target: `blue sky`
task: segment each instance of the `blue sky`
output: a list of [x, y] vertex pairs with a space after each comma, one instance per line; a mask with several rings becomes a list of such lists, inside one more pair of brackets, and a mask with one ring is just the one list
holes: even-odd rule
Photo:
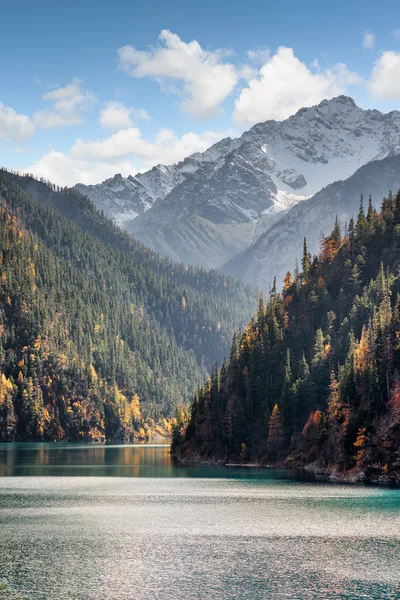
[[0, 114], [0, 163], [8, 167], [33, 172], [63, 185], [71, 185], [79, 181], [95, 183], [117, 172], [128, 173], [147, 168], [158, 162], [172, 163], [195, 151], [204, 149], [225, 135], [237, 135], [259, 120], [285, 118], [301, 107], [341, 93], [351, 94], [360, 106], [386, 111], [400, 108], [400, 10], [398, 2], [362, 0], [328, 2], [304, 1], [273, 2], [254, 0], [239, 2], [221, 0], [157, 2], [78, 2], [16, 1], [2, 7]]

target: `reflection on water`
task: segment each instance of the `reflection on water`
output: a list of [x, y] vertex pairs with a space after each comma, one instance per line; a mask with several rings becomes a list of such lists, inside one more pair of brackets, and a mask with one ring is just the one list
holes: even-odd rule
[[19, 444], [0, 444], [0, 476], [53, 476], [57, 475], [68, 476], [76, 475], [97, 476], [169, 476], [173, 467], [168, 444], [148, 445], [119, 445], [64, 443], [23, 443]]
[[132, 445], [61, 443], [19, 443], [15, 444], [0, 444], [0, 476], [107, 476], [130, 477], [178, 477], [269, 478], [289, 478], [312, 480], [312, 476], [302, 472], [272, 471], [254, 468], [224, 468], [197, 466], [181, 467], [176, 465], [171, 457], [169, 444], [152, 444]]
[[6, 582], [13, 594], [0, 590], [0, 599], [57, 600], [313, 600], [353, 599], [400, 600], [400, 490], [346, 485], [323, 484], [295, 479], [295, 475], [282, 471], [255, 469], [180, 468], [172, 464], [168, 446], [88, 446], [76, 444], [22, 444], [0, 446], [0, 464], [4, 477], [0, 477], [0, 581]]

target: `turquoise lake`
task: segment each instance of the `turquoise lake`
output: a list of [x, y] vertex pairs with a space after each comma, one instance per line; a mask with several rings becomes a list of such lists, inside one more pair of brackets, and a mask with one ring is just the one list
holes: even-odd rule
[[0, 598], [39, 600], [104, 600], [299, 599], [400, 599], [400, 490], [316, 482], [285, 471], [240, 468], [182, 467], [174, 466], [167, 446], [94, 445], [72, 444], [2, 444], [0, 451]]

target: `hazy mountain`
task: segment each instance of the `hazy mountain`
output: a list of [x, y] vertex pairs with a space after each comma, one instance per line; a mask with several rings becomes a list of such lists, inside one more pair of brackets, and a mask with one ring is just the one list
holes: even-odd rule
[[281, 281], [288, 270], [293, 271], [296, 260], [300, 260], [302, 254], [303, 240], [306, 236], [309, 250], [314, 254], [318, 251], [321, 234], [329, 235], [336, 217], [340, 220], [342, 227], [352, 217], [357, 217], [360, 201], [360, 194], [364, 194], [364, 205], [366, 209], [369, 193], [379, 206], [383, 196], [388, 194], [390, 189], [395, 190], [400, 189], [400, 156], [393, 156], [366, 164], [344, 181], [338, 181], [324, 188], [308, 200], [297, 204], [277, 223], [268, 231], [260, 236], [258, 240], [242, 253], [232, 258], [224, 267], [224, 271], [267, 290], [271, 285], [274, 276]]

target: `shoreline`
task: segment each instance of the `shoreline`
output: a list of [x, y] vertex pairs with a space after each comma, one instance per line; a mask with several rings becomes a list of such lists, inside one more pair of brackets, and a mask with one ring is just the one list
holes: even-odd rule
[[275, 469], [281, 469], [289, 471], [297, 471], [309, 474], [314, 477], [316, 482], [321, 481], [334, 483], [359, 484], [389, 487], [400, 487], [400, 474], [390, 474], [384, 475], [380, 473], [375, 476], [367, 475], [362, 469], [354, 469], [347, 471], [340, 471], [333, 467], [323, 467], [315, 463], [311, 463], [304, 465], [289, 465], [285, 462], [281, 462], [274, 464], [268, 464], [258, 461], [242, 463], [238, 462], [228, 462], [223, 459], [217, 458], [203, 459], [205, 458], [198, 455], [182, 458], [175, 454], [171, 454], [180, 466], [196, 466], [230, 468], [254, 468], [270, 470]]

